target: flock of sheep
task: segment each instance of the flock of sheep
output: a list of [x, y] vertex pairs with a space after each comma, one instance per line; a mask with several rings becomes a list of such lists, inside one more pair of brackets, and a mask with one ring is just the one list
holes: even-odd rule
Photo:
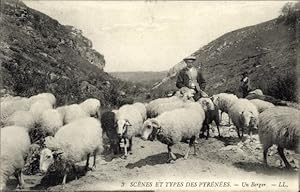
[[91, 170], [96, 168], [96, 156], [104, 151], [104, 141], [108, 141], [110, 148], [115, 154], [124, 153], [123, 158], [127, 157], [132, 145], [132, 137], [139, 136], [145, 140], [152, 140], [156, 139], [167, 146], [170, 161], [176, 160], [176, 156], [172, 151], [172, 145], [184, 140], [190, 144], [184, 158], [188, 158], [191, 147], [196, 154], [196, 138], [209, 137], [210, 124], [214, 121], [217, 126], [219, 137], [221, 137], [219, 127], [223, 112], [227, 113], [235, 126], [238, 137], [242, 138], [247, 130], [251, 140], [252, 131], [257, 130], [263, 147], [264, 162], [267, 163], [267, 151], [275, 143], [278, 147], [278, 152], [287, 168], [291, 167], [284, 154], [284, 148], [300, 153], [300, 110], [288, 107], [276, 106], [271, 103], [257, 99], [250, 100], [236, 97], [235, 95], [227, 93], [221, 93], [205, 98], [201, 98], [197, 101], [193, 100], [194, 91], [183, 87], [170, 97], [161, 98], [145, 103], [126, 104], [115, 110], [102, 112], [99, 100], [92, 98], [86, 100], [82, 103], [56, 107], [56, 97], [50, 93], [42, 93], [29, 98], [8, 96], [1, 97], [1, 149], [0, 190], [5, 189], [7, 180], [11, 175], [15, 175], [19, 183], [19, 187], [23, 187], [22, 169], [30, 147], [33, 143], [37, 143], [44, 148], [40, 151], [39, 170], [44, 173], [57, 166], [62, 167], [64, 176], [62, 182], [64, 186], [68, 172], [76, 169], [75, 163], [86, 160], [85, 170], [90, 170], [89, 159], [93, 154], [94, 160]]

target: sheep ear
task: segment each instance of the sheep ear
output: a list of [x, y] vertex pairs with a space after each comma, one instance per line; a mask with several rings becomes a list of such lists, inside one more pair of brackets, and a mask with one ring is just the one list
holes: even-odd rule
[[128, 126], [132, 126], [130, 122], [128, 122], [130, 121], [126, 119], [125, 121], [125, 125]]
[[63, 153], [64, 152], [60, 150], [57, 150], [53, 151], [52, 155], [53, 153], [53, 158], [56, 159], [57, 159], [57, 157], [61, 156]]
[[153, 119], [152, 118], [152, 123], [156, 125], [158, 126], [156, 127], [160, 127], [159, 122], [157, 120]]

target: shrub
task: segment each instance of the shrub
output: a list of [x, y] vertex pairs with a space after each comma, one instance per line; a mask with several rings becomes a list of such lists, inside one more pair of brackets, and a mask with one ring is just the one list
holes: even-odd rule
[[298, 16], [299, 18], [300, 6], [300, 2], [298, 1], [297, 3], [293, 3], [289, 2], [284, 5], [281, 9], [281, 13], [279, 17], [278, 16], [278, 21], [281, 22], [283, 21], [285, 25], [292, 25], [296, 24], [297, 18]]
[[269, 82], [269, 87], [266, 91], [266, 94], [273, 96], [276, 98], [283, 100], [290, 101], [297, 101], [296, 89], [297, 87], [297, 77], [295, 73], [289, 73], [287, 74], [278, 76], [273, 83]]

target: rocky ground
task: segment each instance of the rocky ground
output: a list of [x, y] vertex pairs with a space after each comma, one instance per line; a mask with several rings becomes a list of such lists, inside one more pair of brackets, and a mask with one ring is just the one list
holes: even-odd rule
[[[286, 150], [286, 155], [294, 169], [290, 170], [286, 170], [278, 154], [275, 145], [270, 149], [268, 158], [269, 168], [262, 163], [262, 149], [257, 135], [254, 135], [252, 143], [247, 136], [241, 142], [237, 137], [234, 127], [225, 125], [220, 127], [222, 138], [218, 138], [216, 129], [214, 126], [209, 139], [198, 139], [197, 150], [197, 155], [193, 155], [193, 149], [187, 160], [184, 160], [183, 156], [188, 148], [188, 144], [182, 143], [175, 145], [172, 150], [178, 158], [175, 162], [167, 163], [168, 156], [166, 146], [157, 141], [144, 141], [139, 138], [134, 138], [133, 153], [126, 159], [110, 155], [112, 154], [97, 156], [97, 170], [87, 172], [77, 180], [73, 178], [65, 185], [64, 190], [68, 191], [79, 190], [162, 190], [160, 189], [177, 190], [228, 191], [249, 191], [253, 190], [268, 191], [297, 191], [298, 183], [298, 175], [299, 165], [297, 160], [293, 156], [293, 152]], [[49, 181], [57, 179], [56, 176], [44, 180], [42, 175], [38, 174], [31, 176], [25, 176], [26, 190], [47, 190], [54, 191], [63, 189], [62, 185], [58, 184], [49, 184]], [[16, 179], [12, 177], [8, 184], [8, 189], [14, 189], [16, 186]], [[250, 186], [242, 188], [242, 184], [246, 185], [246, 183]], [[84, 161], [77, 166], [84, 166]], [[221, 123], [226, 124], [227, 120]], [[279, 187], [284, 185], [288, 187]]]

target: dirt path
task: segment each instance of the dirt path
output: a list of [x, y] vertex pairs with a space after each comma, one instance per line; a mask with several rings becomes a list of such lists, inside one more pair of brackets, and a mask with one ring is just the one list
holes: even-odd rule
[[[272, 181], [277, 184], [281, 181], [289, 181], [290, 190], [297, 185], [297, 175], [296, 171], [286, 171], [275, 167], [269, 168], [265, 167], [255, 155], [251, 157], [245, 149], [237, 152], [234, 149], [226, 150], [224, 142], [213, 138], [206, 140], [199, 140], [198, 149], [198, 156], [191, 155], [187, 160], [183, 160], [183, 155], [189, 145], [182, 143], [174, 147], [174, 151], [179, 159], [172, 163], [166, 163], [168, 158], [166, 146], [158, 142], [143, 141], [137, 137], [134, 141], [135, 145], [133, 150], [134, 154], [130, 155], [127, 160], [118, 158], [108, 162], [98, 159], [98, 169], [93, 172], [89, 172], [85, 177], [67, 184], [65, 189], [70, 190], [104, 190], [108, 189], [112, 190], [123, 189], [129, 190], [154, 189], [160, 189], [155, 186], [156, 182], [164, 182], [163, 185], [168, 185], [167, 182], [179, 182], [168, 189], [200, 189], [196, 187], [181, 188], [189, 185], [188, 182], [216, 182], [218, 181], [229, 182], [230, 188], [224, 187], [218, 189], [232, 190], [235, 184], [241, 185], [241, 181], [257, 182], [264, 183], [268, 181]], [[60, 186], [51, 188], [55, 190], [60, 189]], [[202, 187], [201, 189], [216, 189], [218, 188], [206, 188]], [[259, 189], [257, 186], [249, 189]], [[283, 191], [282, 188], [277, 191]]]

